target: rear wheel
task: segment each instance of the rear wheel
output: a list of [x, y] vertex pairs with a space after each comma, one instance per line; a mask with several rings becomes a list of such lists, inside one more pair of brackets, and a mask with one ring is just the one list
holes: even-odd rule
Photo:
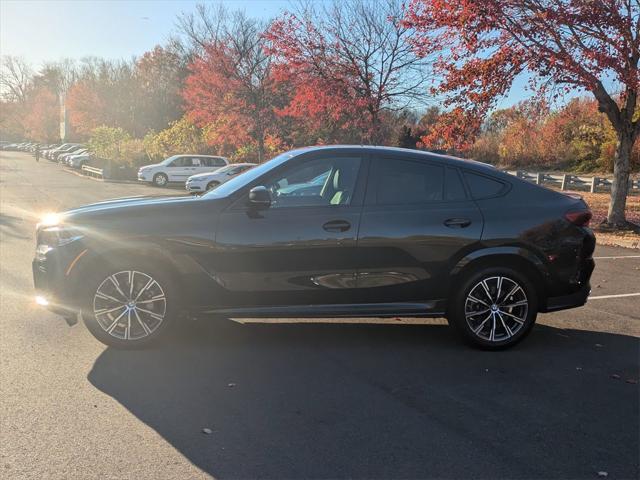
[[167, 329], [177, 311], [177, 300], [175, 290], [169, 276], [154, 267], [132, 263], [104, 269], [93, 277], [92, 281], [87, 282], [88, 286], [84, 299], [82, 313], [83, 319], [90, 332], [101, 342], [117, 348], [137, 348], [146, 346], [157, 341]]
[[161, 187], [166, 186], [168, 182], [168, 178], [166, 174], [162, 173], [158, 173], [153, 177], [153, 181], [156, 186]]
[[537, 297], [535, 289], [530, 281], [518, 272], [507, 268], [483, 268], [472, 273], [464, 280], [456, 292], [449, 309], [449, 320], [470, 342], [478, 346], [489, 349], [505, 348], [514, 345], [523, 339], [531, 330], [537, 315]]

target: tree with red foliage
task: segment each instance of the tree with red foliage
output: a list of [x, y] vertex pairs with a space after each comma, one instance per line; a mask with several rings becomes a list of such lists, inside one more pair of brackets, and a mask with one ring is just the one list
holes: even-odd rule
[[224, 36], [201, 45], [200, 52], [189, 67], [190, 73], [186, 79], [183, 94], [187, 115], [208, 133], [207, 140], [223, 149], [236, 149], [250, 144], [257, 154], [259, 162], [263, 161], [270, 141], [278, 135], [276, 110], [279, 105], [279, 90], [272, 74], [270, 58], [264, 53], [262, 31], [258, 23], [241, 15], [236, 15]]
[[403, 10], [398, 0], [382, 0], [374, 2], [363, 0], [343, 0], [333, 2], [318, 9], [312, 2], [302, 3], [296, 12], [287, 12], [272, 23], [266, 35], [269, 42], [267, 51], [275, 56], [277, 77], [293, 85], [293, 97], [283, 113], [317, 126], [333, 124], [346, 129], [356, 128], [360, 130], [360, 142], [379, 143], [383, 138], [382, 124], [384, 111], [402, 109], [415, 100], [424, 89], [426, 60], [417, 56], [409, 42], [411, 30], [402, 24]]
[[[625, 210], [630, 168], [629, 164], [632, 148], [640, 131], [640, 123], [636, 113], [639, 89], [638, 64], [640, 57], [640, 4], [626, 0], [594, 1], [590, 0], [412, 0], [405, 18], [405, 24], [420, 32], [415, 44], [418, 52], [424, 55], [439, 54], [437, 65], [444, 78], [436, 91], [449, 94], [448, 103], [456, 107], [451, 115], [460, 118], [462, 113], [473, 120], [472, 127], [477, 128], [498, 99], [507, 93], [516, 77], [525, 72], [533, 77], [532, 84], [541, 95], [551, 92], [559, 94], [573, 90], [588, 91], [596, 98], [600, 110], [606, 114], [618, 137], [614, 166], [614, 178], [608, 215], [608, 224], [618, 227], [626, 227]], [[459, 135], [454, 122], [445, 123], [446, 142]]]

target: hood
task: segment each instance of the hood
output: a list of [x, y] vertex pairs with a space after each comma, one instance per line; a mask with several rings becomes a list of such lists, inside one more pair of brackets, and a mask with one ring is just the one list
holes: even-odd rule
[[160, 167], [162, 165], [159, 163], [155, 163], [157, 164], [153, 164], [145, 165], [139, 168], [139, 170], [151, 169], [152, 168]]
[[134, 208], [159, 207], [161, 208], [178, 204], [183, 204], [197, 200], [197, 198], [188, 196], [138, 196], [134, 197], [118, 198], [101, 202], [90, 204], [66, 211], [61, 214], [64, 219], [68, 219], [74, 221], [84, 217], [91, 216], [95, 214], [123, 212]]
[[214, 171], [212, 172], [208, 172], [196, 174], [189, 176], [188, 180], [197, 180], [195, 181], [201, 180], [205, 180], [218, 174]]

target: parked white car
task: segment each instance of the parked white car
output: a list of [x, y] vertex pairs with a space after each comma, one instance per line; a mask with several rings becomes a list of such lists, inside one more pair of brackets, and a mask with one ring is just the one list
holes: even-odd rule
[[170, 157], [157, 164], [147, 165], [140, 168], [138, 172], [138, 180], [144, 182], [152, 183], [158, 186], [164, 186], [171, 182], [185, 182], [190, 176], [201, 173], [209, 173], [215, 171], [224, 166], [228, 165], [228, 161], [225, 157], [205, 155], [185, 154]]
[[205, 173], [191, 176], [186, 180], [185, 189], [192, 193], [200, 193], [210, 190], [231, 179], [243, 172], [255, 166], [255, 163], [237, 163], [235, 164], [231, 164], [212, 173]]

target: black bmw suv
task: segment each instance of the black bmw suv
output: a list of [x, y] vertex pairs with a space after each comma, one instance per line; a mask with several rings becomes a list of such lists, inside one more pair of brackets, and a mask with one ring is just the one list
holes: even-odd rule
[[377, 317], [400, 316], [445, 317], [468, 341], [489, 349], [514, 345], [532, 329], [537, 313], [582, 306], [589, 296], [595, 238], [588, 226], [591, 213], [584, 201], [517, 179], [485, 164], [430, 153], [394, 148], [359, 146], [310, 147], [284, 153], [199, 197], [163, 197], [119, 199], [77, 208], [45, 219], [37, 228], [37, 252], [32, 266], [38, 302], [67, 317], [81, 314], [87, 327], [101, 342], [122, 348], [148, 345], [185, 318], [209, 315], [232, 317]]

